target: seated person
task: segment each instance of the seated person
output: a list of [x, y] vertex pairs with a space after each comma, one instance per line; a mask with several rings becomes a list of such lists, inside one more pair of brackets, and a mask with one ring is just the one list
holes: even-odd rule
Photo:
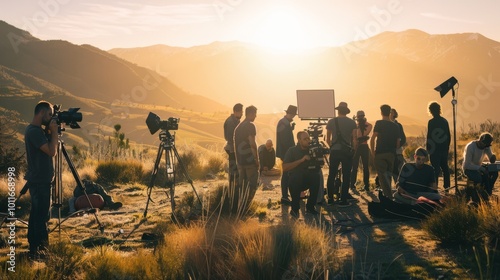
[[260, 171], [261, 175], [266, 176], [271, 176], [280, 175], [280, 170], [274, 167], [276, 162], [276, 153], [271, 139], [267, 139], [266, 144], [263, 144], [258, 147], [258, 151], [260, 164]]
[[466, 145], [464, 151], [464, 158], [462, 168], [466, 176], [476, 184], [481, 184], [488, 195], [492, 194], [493, 187], [498, 176], [498, 169], [489, 170], [482, 163], [486, 155], [490, 163], [495, 163], [497, 157], [492, 152], [490, 147], [493, 140], [492, 135], [486, 132], [481, 134], [478, 140], [473, 140]]
[[87, 195], [94, 194], [98, 194], [103, 198], [104, 202], [104, 206], [112, 210], [116, 210], [122, 207], [122, 202], [114, 202], [112, 198], [105, 190], [102, 186], [87, 179], [83, 179], [82, 182], [85, 188], [85, 193], [84, 190], [77, 186], [75, 187], [73, 195], [75, 195], [69, 201], [69, 213], [72, 213], [76, 211], [75, 204], [76, 201], [80, 196], [84, 196], [86, 191]]
[[424, 148], [420, 147], [415, 150], [414, 158], [416, 162], [412, 163], [405, 163], [402, 167], [399, 174], [397, 182], [397, 191], [394, 196], [397, 202], [409, 204], [413, 205], [420, 202], [428, 202], [428, 200], [434, 201], [438, 201], [442, 198], [437, 191], [437, 185], [435, 181], [434, 168], [431, 166], [425, 163], [428, 159], [428, 153]]
[[300, 200], [301, 192], [309, 189], [310, 196], [309, 197], [306, 204], [306, 209], [307, 213], [315, 215], [319, 214], [315, 208], [318, 198], [318, 194], [320, 186], [320, 180], [321, 168], [316, 165], [311, 163], [311, 159], [309, 155], [309, 145], [311, 140], [309, 134], [305, 131], [301, 131], [297, 133], [297, 138], [298, 142], [296, 146], [289, 148], [285, 155], [283, 166], [283, 170], [284, 172], [288, 171], [289, 177], [289, 190], [292, 198], [290, 215], [294, 218], [299, 218]]

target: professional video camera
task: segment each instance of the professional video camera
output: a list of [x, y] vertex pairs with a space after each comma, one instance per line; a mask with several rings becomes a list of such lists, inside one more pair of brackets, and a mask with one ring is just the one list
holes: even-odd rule
[[311, 158], [310, 163], [308, 168], [311, 169], [321, 168], [325, 163], [324, 156], [330, 153], [328, 148], [325, 143], [318, 139], [323, 136], [323, 130], [322, 123], [310, 123], [310, 125], [307, 129], [308, 134], [311, 138], [311, 141], [309, 145], [309, 155]]
[[159, 129], [166, 130], [178, 130], [178, 124], [180, 120], [179, 118], [175, 118], [171, 117], [166, 120], [161, 120], [159, 116], [151, 112], [150, 112], [146, 120], [146, 123], [151, 134], [152, 134], [156, 133]]
[[81, 108], [69, 108], [68, 111], [60, 111], [62, 105], [58, 104], [59, 105], [53, 105], [53, 119], [57, 119], [57, 124], [60, 125], [61, 123], [65, 123], [65, 124], [70, 126], [70, 128], [75, 129], [77, 129], [81, 127], [77, 123], [82, 121], [82, 113], [81, 113], [77, 111]]

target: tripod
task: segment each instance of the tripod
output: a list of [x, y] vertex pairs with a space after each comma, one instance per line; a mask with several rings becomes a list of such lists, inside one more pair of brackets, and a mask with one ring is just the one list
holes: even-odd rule
[[159, 166], [163, 153], [165, 152], [166, 171], [165, 169], [166, 177], [165, 187], [169, 188], [169, 194], [171, 202], [172, 215], [175, 215], [175, 189], [176, 169], [175, 160], [177, 160], [178, 165], [181, 169], [182, 173], [190, 184], [201, 206], [201, 201], [194, 187], [193, 182], [188, 173], [181, 159], [175, 146], [175, 138], [167, 129], [162, 129], [159, 134], [159, 138], [161, 142], [158, 149], [157, 155], [152, 173], [150, 183], [148, 187], [148, 196], [143, 218], [146, 218], [150, 200], [152, 203], [151, 195], [159, 168]]
[[[61, 224], [65, 221], [70, 217], [79, 213], [83, 211], [93, 214], [99, 227], [99, 229], [103, 234], [104, 230], [104, 226], [100, 222], [98, 218], [96, 209], [92, 205], [92, 203], [87, 193], [84, 185], [80, 177], [67, 152], [62, 139], [62, 132], [65, 129], [60, 127], [58, 129], [58, 142], [56, 158], [55, 165], [55, 177], [52, 183], [53, 186], [52, 191], [52, 207], [56, 207], [58, 211], [58, 222], [54, 228], [50, 232], [54, 231], [57, 227], [59, 230], [59, 235], [61, 230]], [[90, 207], [90, 209], [83, 210], [74, 212], [68, 217], [61, 222], [61, 210], [63, 198], [62, 173], [62, 161], [63, 155], [69, 167], [76, 182], [78, 187], [82, 189]]]

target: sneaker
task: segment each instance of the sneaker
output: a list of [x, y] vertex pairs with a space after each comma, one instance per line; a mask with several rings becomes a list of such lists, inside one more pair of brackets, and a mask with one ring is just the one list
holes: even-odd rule
[[338, 203], [338, 207], [342, 207], [342, 208], [344, 207], [348, 207], [353, 205], [349, 202], [347, 201], [342, 201]]
[[355, 198], [350, 194], [348, 193], [346, 197], [346, 200], [349, 201], [353, 201], [357, 202], [359, 200]]
[[315, 215], [319, 215], [319, 214], [318, 210], [317, 212], [315, 208], [307, 208], [306, 211], [307, 214]]
[[289, 198], [288, 197], [285, 197], [281, 198], [281, 204], [286, 205], [291, 205], [291, 202]]

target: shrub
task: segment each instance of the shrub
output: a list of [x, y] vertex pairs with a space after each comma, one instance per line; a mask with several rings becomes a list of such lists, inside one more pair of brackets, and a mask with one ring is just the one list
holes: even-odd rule
[[490, 203], [484, 203], [479, 206], [478, 210], [479, 216], [481, 220], [481, 230], [484, 234], [490, 244], [491, 245], [500, 244], [500, 204], [498, 200], [491, 199]]
[[82, 269], [85, 265], [86, 260], [84, 257], [84, 252], [82, 247], [67, 243], [63, 242], [58, 242], [49, 246], [49, 257], [47, 261], [47, 265], [54, 272], [63, 279], [74, 279], [78, 276]]
[[482, 234], [480, 227], [481, 221], [478, 212], [475, 208], [468, 205], [464, 199], [458, 198], [453, 198], [448, 201], [446, 206], [439, 211], [434, 211], [423, 223], [423, 229], [427, 231], [432, 236], [443, 244], [448, 245], [472, 245], [476, 243]]
[[134, 161], [122, 161], [112, 160], [98, 163], [96, 170], [97, 180], [105, 182], [112, 184], [117, 183], [125, 183], [138, 182], [142, 178], [143, 172], [143, 168], [142, 163]]
[[286, 224], [267, 227], [261, 226], [255, 221], [237, 221], [222, 220], [217, 223], [180, 229], [167, 235], [164, 239], [169, 241], [159, 248], [157, 258], [160, 268], [164, 271], [163, 278], [220, 279], [321, 279], [325, 277], [327, 270], [332, 273], [336, 270], [338, 263], [336, 263], [334, 243], [329, 236], [320, 229], [301, 224]]
[[225, 167], [226, 161], [222, 156], [210, 156], [207, 161], [207, 163], [205, 167], [205, 178], [209, 175], [215, 178], [217, 174], [218, 174], [225, 171]]
[[[176, 181], [179, 182], [186, 181], [186, 177], [184, 173], [184, 169], [181, 167], [184, 167], [186, 171], [191, 179], [197, 179], [204, 178], [205, 175], [202, 163], [199, 157], [200, 155], [195, 152], [191, 150], [180, 155], [180, 161], [175, 162]], [[181, 166], [182, 162], [183, 166]]]
[[108, 247], [101, 247], [99, 251], [94, 252], [89, 259], [89, 267], [86, 271], [85, 279], [161, 279], [158, 274], [158, 267], [153, 255], [143, 250], [139, 250], [137, 253], [129, 255], [125, 257], [116, 252]]

